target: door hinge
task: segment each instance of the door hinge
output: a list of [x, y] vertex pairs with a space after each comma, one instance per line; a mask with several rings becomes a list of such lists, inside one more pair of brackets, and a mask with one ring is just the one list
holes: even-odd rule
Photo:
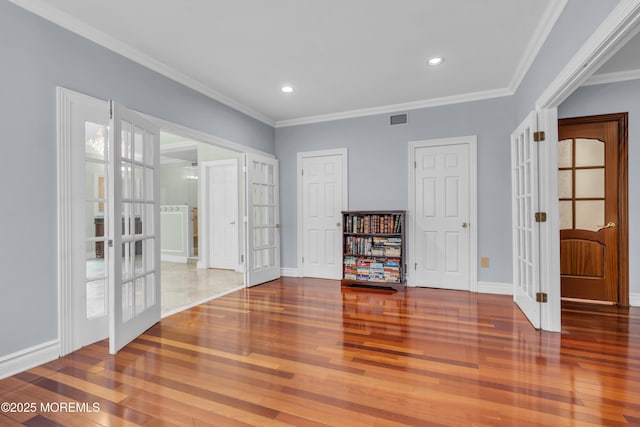
[[244, 263], [244, 255], [240, 255], [240, 262], [243, 263]]
[[535, 221], [540, 223], [541, 222], [546, 222], [547, 220], [547, 213], [545, 212], [536, 212], [535, 215]]
[[418, 271], [417, 270], [417, 266], [418, 264], [416, 261], [414, 264], [414, 270]]
[[301, 170], [301, 174], [303, 177], [304, 173], [304, 171], [302, 168]]
[[414, 161], [414, 169], [417, 169], [417, 161]]
[[545, 132], [543, 131], [537, 131], [533, 133], [533, 138], [535, 142], [538, 142], [545, 141]]
[[113, 101], [110, 101], [109, 104], [109, 117], [112, 121], [113, 117]]
[[547, 303], [548, 301], [548, 297], [547, 293], [538, 292], [537, 294], [536, 292], [536, 302], [541, 303]]
[[304, 257], [302, 257], [302, 263], [304, 263]]

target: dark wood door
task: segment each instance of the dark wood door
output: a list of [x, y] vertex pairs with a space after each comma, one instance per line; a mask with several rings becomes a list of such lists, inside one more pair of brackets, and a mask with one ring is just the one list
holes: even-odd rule
[[[629, 297], [624, 295], [620, 288], [621, 252], [627, 246], [620, 240], [626, 237], [626, 216], [626, 114], [620, 114], [559, 120], [558, 178], [559, 189], [561, 297], [625, 304]], [[620, 161], [623, 155], [624, 162]]]

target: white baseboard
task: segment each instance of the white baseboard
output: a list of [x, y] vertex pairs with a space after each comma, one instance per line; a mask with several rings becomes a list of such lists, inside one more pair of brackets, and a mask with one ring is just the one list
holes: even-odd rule
[[161, 261], [172, 262], [181, 263], [185, 263], [185, 265], [188, 261], [188, 257], [184, 256], [180, 256], [172, 255], [161, 254]]
[[632, 306], [636, 307], [640, 307], [640, 293], [630, 293], [629, 296], [629, 305]]
[[60, 344], [59, 340], [53, 340], [11, 354], [0, 358], [0, 380], [56, 359], [60, 356]]
[[285, 267], [281, 268], [281, 276], [288, 277], [302, 277], [302, 273], [300, 269], [296, 268], [283, 268]]
[[492, 294], [507, 295], [513, 295], [513, 285], [508, 283], [490, 282], [478, 282], [477, 287], [477, 292], [480, 293]]

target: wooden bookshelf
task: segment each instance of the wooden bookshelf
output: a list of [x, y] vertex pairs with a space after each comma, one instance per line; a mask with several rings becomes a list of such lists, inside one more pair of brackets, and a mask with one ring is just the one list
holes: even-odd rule
[[390, 210], [386, 211], [342, 211], [343, 237], [343, 277], [340, 283], [344, 286], [360, 286], [386, 288], [392, 288], [396, 290], [404, 290], [406, 283], [405, 233], [406, 227], [405, 221], [406, 215], [405, 211]]

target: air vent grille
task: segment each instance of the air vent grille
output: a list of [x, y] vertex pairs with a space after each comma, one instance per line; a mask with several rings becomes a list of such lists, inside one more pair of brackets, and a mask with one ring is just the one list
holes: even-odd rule
[[390, 116], [390, 125], [392, 126], [396, 125], [407, 124], [408, 120], [407, 114], [397, 114], [399, 115], [394, 115]]

